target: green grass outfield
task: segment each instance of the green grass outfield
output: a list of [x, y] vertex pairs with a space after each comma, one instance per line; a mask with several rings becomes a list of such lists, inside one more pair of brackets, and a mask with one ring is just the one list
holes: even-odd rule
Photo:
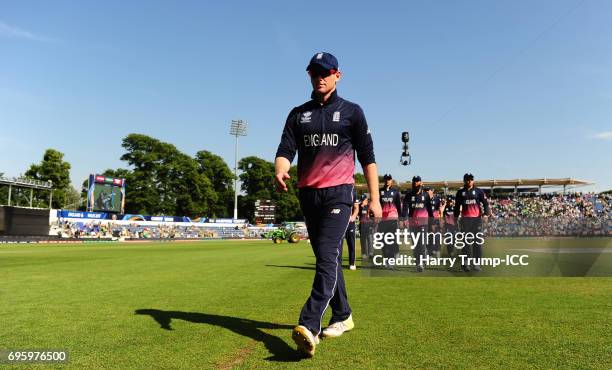
[[366, 273], [344, 270], [356, 328], [342, 337], [322, 341], [313, 359], [298, 359], [289, 334], [309, 293], [314, 271], [314, 258], [308, 243], [275, 245], [267, 241], [210, 241], [136, 244], [13, 245], [0, 246], [0, 349], [68, 349], [70, 357], [69, 368], [223, 368], [501, 368], [612, 368], [612, 278], [506, 277], [371, 277]]

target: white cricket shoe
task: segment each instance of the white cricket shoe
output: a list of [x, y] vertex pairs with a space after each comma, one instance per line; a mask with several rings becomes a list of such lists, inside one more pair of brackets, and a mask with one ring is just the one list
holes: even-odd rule
[[349, 268], [351, 270], [357, 270], [356, 265], [350, 265]]
[[346, 320], [339, 322], [334, 323], [322, 330], [322, 337], [332, 338], [341, 336], [344, 332], [349, 331], [353, 329], [355, 325], [352, 319], [352, 314]]
[[315, 353], [316, 345], [319, 344], [319, 340], [318, 336], [313, 335], [311, 331], [304, 326], [300, 325], [294, 328], [292, 334], [292, 338], [296, 344], [298, 348], [298, 350], [308, 357], [313, 357]]

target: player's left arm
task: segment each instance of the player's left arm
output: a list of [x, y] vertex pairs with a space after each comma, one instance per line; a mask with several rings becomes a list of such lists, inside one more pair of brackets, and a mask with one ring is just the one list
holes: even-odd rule
[[352, 213], [350, 217], [350, 221], [353, 222], [355, 221], [359, 213], [359, 202], [354, 202], [353, 205]]
[[430, 219], [434, 217], [433, 214], [433, 212], [431, 204], [432, 200], [427, 192], [424, 192], [425, 196], [425, 199], [424, 204], [426, 211], [427, 209], [428, 216]]
[[379, 186], [377, 167], [376, 163], [371, 163], [363, 167], [365, 177], [367, 182], [370, 195], [369, 208], [374, 217], [378, 219], [382, 218], [382, 209], [380, 201]]
[[402, 207], [401, 200], [400, 192], [399, 190], [395, 193], [394, 198], [394, 204], [397, 210], [398, 215], [401, 215], [402, 211]]
[[403, 198], [401, 207], [400, 218], [404, 219], [405, 218], [408, 216], [409, 212], [409, 193], [410, 192], [406, 191]]
[[382, 218], [382, 208], [380, 203], [378, 175], [374, 152], [374, 146], [364, 113], [360, 107], [356, 106], [351, 129], [352, 145], [357, 154], [357, 157], [363, 169], [365, 178], [367, 182], [370, 195], [370, 210], [374, 215], [375, 218]]
[[359, 199], [355, 190], [353, 190], [353, 205], [352, 212], [350, 218], [350, 222], [354, 222], [357, 218], [359, 213], [359, 209], [360, 203]]
[[487, 198], [485, 193], [481, 189], [480, 196], [480, 201], [484, 209], [484, 215], [487, 216], [492, 216], [492, 214], [490, 206]]
[[459, 218], [461, 210], [462, 210], [461, 205], [463, 201], [463, 198], [461, 194], [461, 190], [460, 188], [457, 192], [455, 197], [455, 201], [453, 213], [454, 219], [456, 220]]

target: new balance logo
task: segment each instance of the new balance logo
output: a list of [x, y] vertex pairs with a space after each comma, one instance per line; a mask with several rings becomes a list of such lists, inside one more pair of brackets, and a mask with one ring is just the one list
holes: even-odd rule
[[332, 209], [330, 213], [333, 214], [338, 214], [342, 211], [339, 209]]
[[334, 112], [332, 119], [333, 122], [339, 122], [340, 120], [340, 113], [341, 112], [338, 111]]

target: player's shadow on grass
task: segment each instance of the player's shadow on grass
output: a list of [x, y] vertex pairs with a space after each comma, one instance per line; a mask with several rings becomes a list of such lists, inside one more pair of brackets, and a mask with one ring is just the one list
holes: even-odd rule
[[137, 309], [134, 314], [141, 315], [150, 315], [164, 330], [172, 330], [171, 323], [172, 319], [177, 319], [197, 323], [213, 325], [225, 328], [237, 334], [251, 338], [264, 344], [272, 356], [265, 359], [270, 361], [289, 362], [296, 362], [303, 358], [296, 350], [288, 345], [285, 341], [278, 337], [267, 333], [261, 329], [293, 329], [292, 325], [285, 325], [227, 316], [209, 314], [194, 312], [166, 311], [154, 309]]

